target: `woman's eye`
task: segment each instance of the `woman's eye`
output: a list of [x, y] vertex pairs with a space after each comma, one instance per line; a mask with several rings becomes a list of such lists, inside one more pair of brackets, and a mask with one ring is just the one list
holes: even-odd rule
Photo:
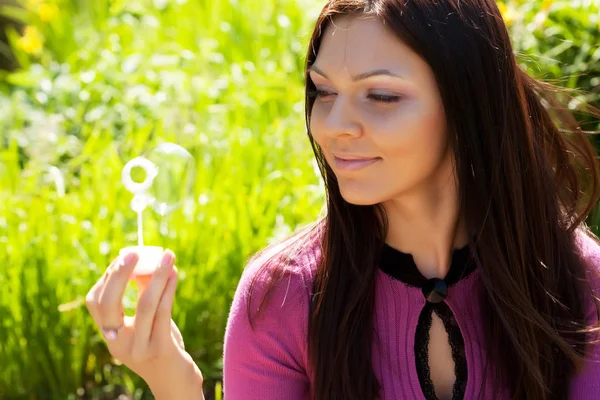
[[315, 89], [309, 93], [309, 96], [314, 99], [325, 98], [335, 95], [335, 93], [327, 90], [321, 89]]
[[402, 98], [402, 96], [396, 95], [386, 95], [380, 94], [372, 93], [367, 96], [370, 100], [381, 103], [394, 103], [399, 102]]
[[[383, 103], [387, 104], [396, 103], [402, 100], [403, 96], [397, 95], [389, 95], [377, 93], [371, 93], [367, 95], [368, 99], [377, 103]], [[309, 96], [313, 99], [317, 99], [328, 100], [337, 94], [335, 92], [325, 89], [318, 88], [309, 92]]]

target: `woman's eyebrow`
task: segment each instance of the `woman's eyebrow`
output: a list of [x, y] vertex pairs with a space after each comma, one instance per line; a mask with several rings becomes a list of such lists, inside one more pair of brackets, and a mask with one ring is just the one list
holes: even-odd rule
[[[377, 76], [388, 76], [397, 78], [406, 79], [398, 74], [387, 69], [374, 69], [376, 70], [369, 71], [356, 75], [352, 77], [352, 81], [356, 82], [362, 80], [372, 77]], [[309, 70], [318, 74], [329, 80], [328, 76], [320, 69], [314, 65], [309, 68]]]

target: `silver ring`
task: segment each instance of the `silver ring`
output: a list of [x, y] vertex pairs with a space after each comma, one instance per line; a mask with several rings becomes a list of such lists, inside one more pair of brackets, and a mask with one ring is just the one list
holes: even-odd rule
[[123, 330], [124, 326], [124, 324], [117, 328], [101, 328], [102, 333], [104, 337], [107, 341], [112, 341], [116, 340], [119, 333]]

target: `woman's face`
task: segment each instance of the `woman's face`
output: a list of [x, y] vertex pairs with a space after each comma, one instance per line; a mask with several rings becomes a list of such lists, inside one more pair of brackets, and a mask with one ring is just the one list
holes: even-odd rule
[[452, 164], [452, 157], [447, 140], [445, 114], [435, 79], [429, 65], [402, 42], [380, 22], [375, 18], [342, 16], [335, 19], [324, 32], [318, 55], [310, 71], [310, 77], [317, 89], [310, 124], [311, 133], [337, 178], [342, 196], [347, 202], [360, 205], [371, 205], [428, 191], [434, 194], [443, 180], [447, 181]]

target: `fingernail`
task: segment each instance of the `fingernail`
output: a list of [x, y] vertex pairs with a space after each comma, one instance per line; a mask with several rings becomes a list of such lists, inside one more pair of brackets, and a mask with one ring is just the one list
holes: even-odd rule
[[123, 259], [123, 265], [129, 265], [134, 262], [137, 256], [137, 254], [132, 252], [133, 253], [128, 253]]
[[173, 260], [173, 256], [171, 252], [165, 252], [161, 261], [160, 267], [163, 268], [171, 266]]

